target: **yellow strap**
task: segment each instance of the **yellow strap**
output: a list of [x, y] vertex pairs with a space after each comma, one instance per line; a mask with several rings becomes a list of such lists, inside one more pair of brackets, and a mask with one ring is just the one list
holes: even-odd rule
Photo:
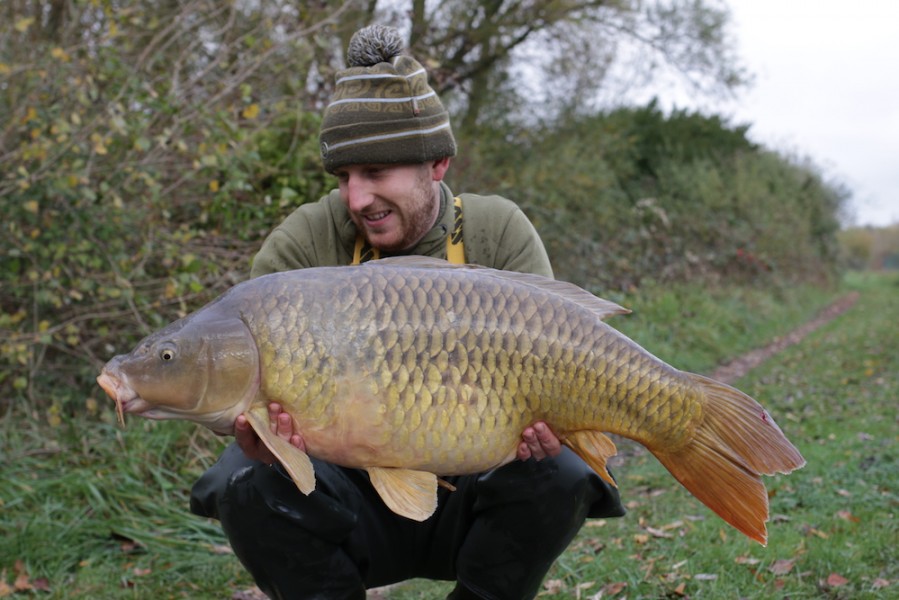
[[375, 260], [381, 257], [378, 249], [370, 245], [361, 233], [362, 232], [358, 232], [356, 238], [352, 265], [358, 265], [369, 260]]
[[[447, 261], [456, 264], [465, 264], [465, 258], [462, 228], [463, 222], [461, 197], [454, 197], [454, 222], [453, 229], [447, 237]], [[379, 249], [371, 246], [359, 231], [356, 237], [352, 265], [358, 265], [371, 260], [377, 260], [380, 256]]]
[[463, 229], [462, 202], [460, 197], [454, 197], [454, 221], [453, 230], [447, 238], [447, 259], [450, 263], [457, 264], [466, 264], [463, 241]]

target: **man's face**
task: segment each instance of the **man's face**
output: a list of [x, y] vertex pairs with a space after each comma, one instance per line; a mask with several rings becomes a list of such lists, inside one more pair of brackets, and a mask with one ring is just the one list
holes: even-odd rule
[[442, 179], [445, 168], [435, 168], [439, 162], [409, 165], [347, 165], [336, 170], [341, 196], [348, 208], [352, 219], [371, 245], [383, 251], [394, 252], [406, 250], [416, 245], [434, 225], [439, 211], [439, 189], [436, 183]]

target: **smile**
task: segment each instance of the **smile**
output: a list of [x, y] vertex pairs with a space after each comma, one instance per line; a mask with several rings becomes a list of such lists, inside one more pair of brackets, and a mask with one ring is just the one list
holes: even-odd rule
[[373, 224], [383, 220], [391, 214], [391, 211], [383, 211], [366, 215], [362, 215], [362, 218], [368, 223]]

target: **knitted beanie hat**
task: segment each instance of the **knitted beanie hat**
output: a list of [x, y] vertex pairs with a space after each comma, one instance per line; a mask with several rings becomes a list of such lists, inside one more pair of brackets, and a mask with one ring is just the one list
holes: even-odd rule
[[354, 33], [347, 50], [348, 68], [337, 73], [335, 91], [324, 113], [320, 134], [321, 153], [325, 169], [332, 173], [341, 166], [352, 164], [419, 163], [455, 155], [456, 147], [447, 113], [435, 91], [430, 88], [425, 68], [413, 58], [402, 54], [404, 42], [395, 28], [373, 24]]

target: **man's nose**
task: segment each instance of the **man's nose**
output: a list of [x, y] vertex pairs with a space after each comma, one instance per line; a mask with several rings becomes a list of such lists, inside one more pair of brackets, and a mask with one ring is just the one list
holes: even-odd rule
[[371, 204], [374, 196], [369, 186], [363, 178], [354, 175], [350, 175], [347, 180], [346, 185], [345, 199], [348, 209], [352, 212], [359, 212], [363, 210]]

